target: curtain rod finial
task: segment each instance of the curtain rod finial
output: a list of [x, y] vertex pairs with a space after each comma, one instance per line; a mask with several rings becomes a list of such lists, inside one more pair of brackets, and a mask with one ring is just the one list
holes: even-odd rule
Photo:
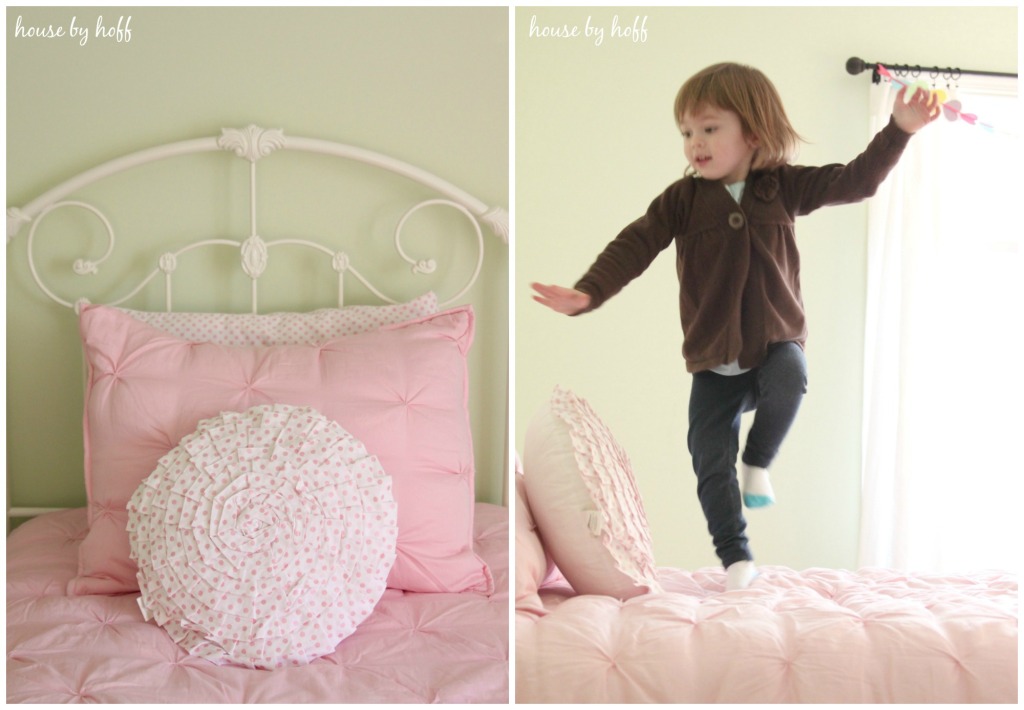
[[867, 68], [867, 64], [861, 59], [857, 57], [852, 57], [846, 61], [846, 69], [849, 74], [854, 75], [860, 74]]

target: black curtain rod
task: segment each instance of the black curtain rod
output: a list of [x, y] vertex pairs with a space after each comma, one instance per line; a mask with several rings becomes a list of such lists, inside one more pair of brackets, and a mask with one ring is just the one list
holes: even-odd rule
[[[882, 62], [883, 66], [900, 76], [910, 75], [914, 78], [930, 77], [934, 79], [943, 78], [950, 80], [954, 80], [965, 74], [975, 75], [1018, 78], [1016, 73], [1009, 73], [969, 70], [949, 67], [943, 68], [934, 66], [930, 67]], [[882, 79], [877, 69], [879, 63], [870, 63], [856, 57], [852, 57], [846, 61], [846, 69], [849, 74], [856, 75], [861, 73], [868, 69], [872, 69], [872, 82], [877, 84]]]

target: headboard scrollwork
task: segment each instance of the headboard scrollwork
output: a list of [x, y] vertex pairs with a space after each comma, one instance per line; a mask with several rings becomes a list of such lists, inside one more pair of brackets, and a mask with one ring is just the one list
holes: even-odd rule
[[304, 151], [355, 161], [382, 169], [417, 182], [439, 195], [412, 205], [400, 218], [394, 230], [394, 244], [399, 257], [409, 264], [414, 274], [428, 274], [436, 271], [435, 259], [413, 259], [402, 246], [402, 232], [409, 218], [422, 209], [439, 206], [454, 209], [467, 219], [476, 237], [478, 252], [475, 267], [467, 283], [459, 292], [444, 300], [443, 304], [455, 303], [472, 287], [480, 274], [484, 255], [484, 226], [507, 245], [509, 234], [509, 218], [505, 208], [488, 205], [436, 175], [394, 158], [350, 145], [327, 140], [288, 136], [281, 130], [250, 125], [242, 129], [224, 128], [218, 137], [186, 140], [154, 147], [103, 163], [60, 184], [23, 206], [9, 208], [7, 212], [8, 243], [28, 224], [27, 253], [32, 277], [41, 290], [52, 300], [66, 307], [77, 308], [85, 299], [71, 301], [61, 297], [48, 287], [37, 269], [34, 254], [36, 230], [49, 214], [59, 209], [74, 208], [86, 210], [101, 221], [107, 241], [105, 252], [97, 259], [74, 259], [71, 269], [80, 276], [96, 274], [113, 252], [116, 239], [112, 223], [100, 209], [79, 199], [67, 199], [81, 189], [108, 177], [145, 164], [176, 156], [219, 151], [231, 152], [249, 162], [249, 234], [240, 239], [205, 239], [159, 255], [156, 267], [138, 284], [109, 305], [119, 305], [132, 298], [154, 279], [163, 276], [166, 310], [173, 310], [172, 282], [181, 254], [207, 246], [226, 246], [238, 248], [241, 269], [252, 280], [251, 305], [253, 313], [258, 311], [258, 281], [266, 269], [272, 249], [286, 245], [308, 249], [324, 254], [338, 278], [338, 306], [344, 305], [345, 277], [350, 274], [378, 298], [389, 303], [397, 302], [370, 281], [348, 253], [309, 239], [264, 239], [257, 227], [257, 162], [273, 153], [282, 150]]

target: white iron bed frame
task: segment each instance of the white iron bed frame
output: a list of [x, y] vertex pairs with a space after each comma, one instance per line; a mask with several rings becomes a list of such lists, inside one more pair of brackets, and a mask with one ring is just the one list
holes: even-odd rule
[[[438, 268], [435, 259], [412, 259], [402, 247], [402, 231], [411, 216], [427, 206], [448, 206], [465, 216], [476, 236], [478, 254], [472, 274], [461, 290], [439, 304], [443, 306], [459, 301], [478, 280], [484, 257], [483, 225], [507, 245], [509, 237], [509, 215], [503, 207], [488, 205], [433, 173], [380, 153], [335, 141], [286, 135], [283, 130], [250, 125], [244, 128], [222, 128], [220, 136], [183, 140], [137, 151], [95, 166], [51, 188], [23, 206], [7, 209], [7, 243], [17, 236], [25, 225], [30, 225], [26, 245], [28, 261], [33, 280], [52, 301], [77, 312], [80, 306], [89, 302], [85, 297], [70, 301], [57, 295], [44, 281], [34, 259], [36, 231], [52, 211], [70, 207], [86, 210], [100, 220], [106, 232], [107, 250], [97, 259], [78, 258], [71, 266], [77, 276], [94, 275], [113, 252], [116, 240], [114, 227], [103, 211], [88, 202], [68, 198], [86, 187], [117, 174], [147, 164], [178, 156], [214, 152], [229, 152], [249, 162], [249, 235], [244, 239], [205, 239], [159, 255], [157, 266], [142, 281], [108, 305], [117, 306], [131, 299], [162, 273], [164, 277], [164, 298], [166, 311], [173, 311], [173, 277], [181, 254], [209, 246], [237, 247], [243, 272], [251, 279], [251, 311], [258, 312], [258, 282], [267, 267], [270, 249], [282, 246], [295, 246], [321, 253], [338, 275], [337, 307], [344, 306], [345, 276], [349, 273], [381, 301], [394, 304], [399, 301], [385, 294], [357, 269], [348, 253], [312, 240], [291, 238], [263, 240], [257, 227], [257, 161], [277, 151], [297, 151], [331, 156], [372, 166], [412, 180], [440, 195], [415, 203], [404, 212], [394, 228], [394, 245], [399, 257], [410, 266], [414, 274], [431, 274]], [[8, 527], [13, 518], [24, 518], [64, 509], [59, 507], [11, 507], [8, 493], [7, 509]]]

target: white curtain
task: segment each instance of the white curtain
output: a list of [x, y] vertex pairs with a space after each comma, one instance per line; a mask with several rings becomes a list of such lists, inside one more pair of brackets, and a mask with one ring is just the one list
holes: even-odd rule
[[[1024, 476], [1024, 362], [1021, 337], [1024, 330], [1024, 201], [1016, 80], [962, 76], [956, 93], [964, 109], [993, 126], [995, 131], [941, 118], [914, 136], [900, 162], [869, 204], [860, 565], [935, 572], [963, 572], [987, 568], [1017, 569], [1021, 558], [1021, 480]], [[871, 87], [872, 134], [889, 120], [897, 86], [884, 83]]]

